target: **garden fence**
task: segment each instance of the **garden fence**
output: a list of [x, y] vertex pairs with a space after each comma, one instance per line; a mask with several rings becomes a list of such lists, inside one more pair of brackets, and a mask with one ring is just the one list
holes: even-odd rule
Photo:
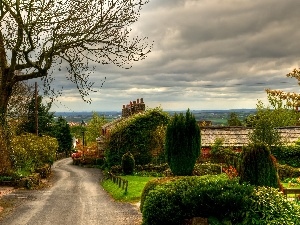
[[123, 189], [124, 191], [125, 189], [125, 193], [127, 193], [128, 187], [128, 182], [127, 180], [122, 178], [119, 176], [117, 176], [111, 173], [106, 174], [108, 175], [108, 179], [112, 180], [114, 183], [118, 185], [118, 187]]

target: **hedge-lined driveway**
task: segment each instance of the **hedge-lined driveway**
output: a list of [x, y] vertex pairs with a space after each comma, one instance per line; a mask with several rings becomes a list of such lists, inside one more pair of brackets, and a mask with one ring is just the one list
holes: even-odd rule
[[8, 215], [4, 219], [0, 220], [0, 224], [11, 225], [65, 225], [69, 224], [74, 225], [106, 225], [125, 224], [123, 225], [141, 224], [141, 215], [137, 207], [127, 203], [121, 203], [113, 201], [111, 197], [103, 190], [99, 183], [102, 176], [101, 172], [97, 169], [91, 168], [85, 168], [72, 165], [72, 160], [69, 158], [55, 162], [52, 168], [53, 173], [52, 186], [41, 190], [19, 190], [3, 197], [13, 199], [19, 202], [14, 210]]

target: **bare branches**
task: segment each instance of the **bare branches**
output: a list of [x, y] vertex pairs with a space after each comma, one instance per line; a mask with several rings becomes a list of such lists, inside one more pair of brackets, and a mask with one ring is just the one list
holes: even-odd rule
[[292, 77], [297, 79], [298, 81], [299, 86], [300, 84], [300, 68], [298, 69], [295, 68], [293, 71], [287, 74], [287, 77]]
[[[0, 39], [1, 69], [7, 67], [9, 71], [5, 75], [10, 85], [24, 80], [41, 77], [51, 81], [48, 71], [57, 65], [66, 67], [68, 72], [66, 76], [70, 81], [76, 84], [80, 93], [84, 98], [92, 90], [93, 82], [89, 82], [89, 76], [95, 68], [95, 64], [114, 64], [119, 67], [130, 68], [134, 61], [143, 60], [152, 49], [152, 44], [147, 43], [147, 38], [141, 37], [130, 38], [130, 26], [139, 19], [141, 7], [149, 1], [147, 0], [44, 0], [39, 1], [33, 0], [0, 0], [0, 20], [1, 28]], [[13, 73], [16, 70], [22, 70], [23, 75]]]

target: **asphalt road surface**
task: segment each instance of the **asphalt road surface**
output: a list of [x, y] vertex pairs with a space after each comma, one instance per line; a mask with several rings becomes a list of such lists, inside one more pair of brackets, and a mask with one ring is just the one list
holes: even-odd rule
[[78, 166], [72, 165], [72, 159], [68, 158], [55, 162], [52, 168], [53, 174], [53, 186], [39, 190], [19, 190], [4, 197], [18, 199], [21, 203], [8, 215], [4, 219], [0, 220], [0, 224], [7, 225], [69, 225], [126, 225], [141, 224], [141, 214], [136, 206], [126, 203], [115, 202], [103, 189], [99, 183], [102, 176], [100, 170], [92, 168], [85, 168]]

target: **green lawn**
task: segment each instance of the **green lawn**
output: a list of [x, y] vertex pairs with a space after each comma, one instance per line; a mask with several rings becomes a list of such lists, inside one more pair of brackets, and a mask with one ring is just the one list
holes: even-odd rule
[[155, 179], [158, 177], [150, 177], [130, 176], [120, 176], [124, 179], [128, 180], [128, 189], [127, 193], [121, 188], [119, 188], [117, 184], [114, 183], [110, 180], [104, 180], [101, 184], [104, 189], [116, 200], [126, 202], [132, 202], [130, 203], [138, 202], [140, 199], [142, 191], [144, 187], [149, 180]]
[[282, 183], [283, 187], [286, 188], [300, 188], [300, 184], [296, 185], [297, 184], [293, 184], [293, 185], [289, 187], [289, 184], [287, 183]]

